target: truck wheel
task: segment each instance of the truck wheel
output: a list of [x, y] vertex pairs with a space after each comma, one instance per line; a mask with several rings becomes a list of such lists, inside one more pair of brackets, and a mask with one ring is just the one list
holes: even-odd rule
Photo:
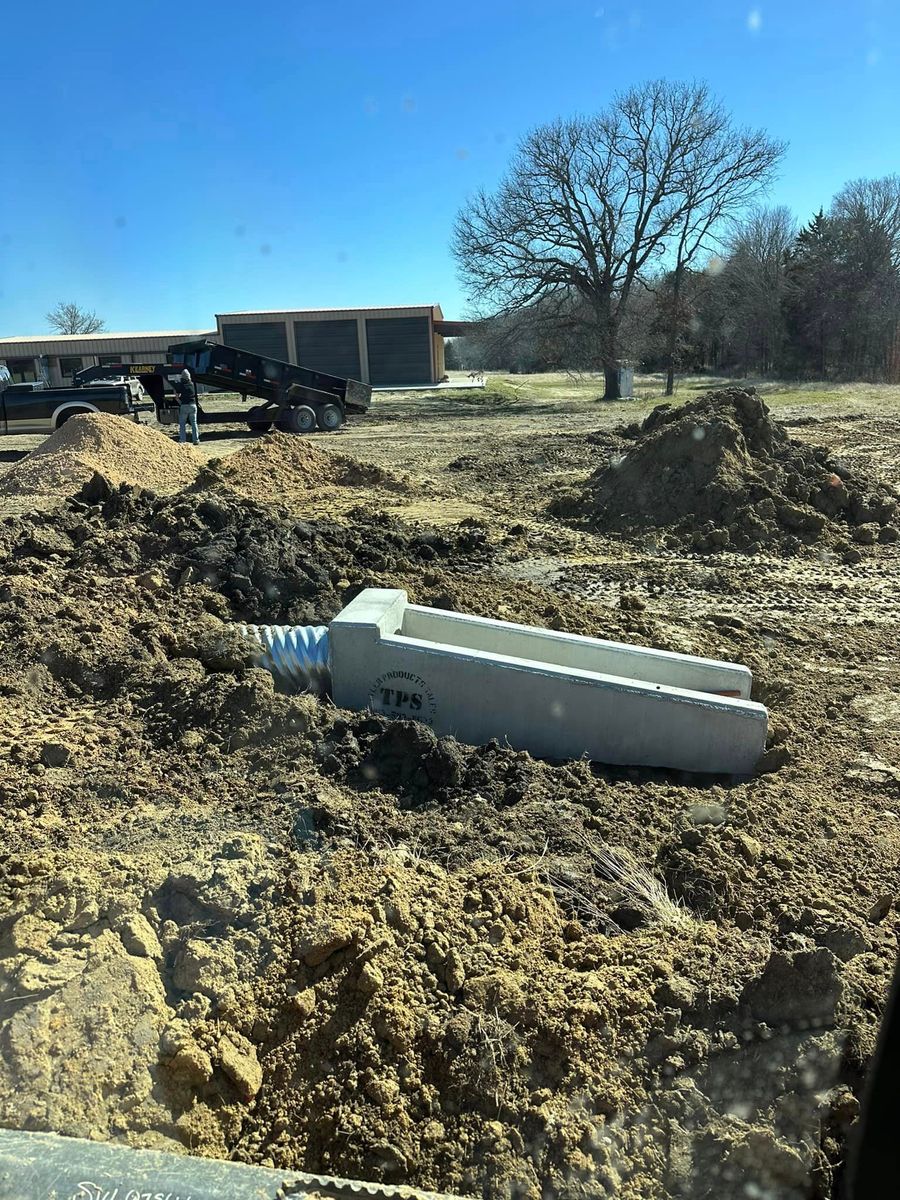
[[288, 430], [293, 433], [304, 434], [313, 432], [316, 427], [316, 415], [314, 410], [308, 406], [302, 405], [292, 409], [286, 414], [285, 423]]
[[82, 415], [87, 415], [97, 410], [86, 408], [71, 408], [65, 410], [58, 415], [56, 422], [55, 428], [59, 428], [68, 420], [73, 416]]
[[326, 404], [319, 409], [317, 413], [317, 420], [319, 428], [329, 432], [337, 430], [343, 424], [344, 416], [339, 406], [335, 404]]

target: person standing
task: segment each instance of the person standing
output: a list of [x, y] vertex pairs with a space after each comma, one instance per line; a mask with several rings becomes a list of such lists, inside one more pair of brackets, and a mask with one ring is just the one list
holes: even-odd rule
[[186, 425], [190, 423], [193, 445], [199, 445], [198, 416], [196, 389], [188, 370], [184, 369], [181, 373], [179, 382], [174, 386], [179, 398], [179, 443], [186, 443]]

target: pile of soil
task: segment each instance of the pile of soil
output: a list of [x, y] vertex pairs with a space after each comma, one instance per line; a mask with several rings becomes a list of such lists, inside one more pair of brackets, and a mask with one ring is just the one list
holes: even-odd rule
[[[860, 830], [828, 839], [821, 824], [891, 803], [868, 781], [801, 786], [816, 768], [829, 689], [797, 694], [753, 662], [771, 703], [774, 759], [766, 773], [739, 783], [535, 760], [498, 743], [468, 748], [422, 727], [280, 693], [230, 627], [235, 620], [327, 621], [360, 586], [411, 582], [414, 599], [587, 632], [632, 635], [669, 649], [702, 649], [709, 632], [657, 625], [645, 614], [595, 608], [490, 574], [495, 552], [477, 525], [437, 532], [360, 511], [349, 521], [298, 521], [289, 510], [218, 491], [159, 496], [98, 478], [52, 515], [36, 513], [0, 525], [0, 1123], [508, 1200], [509, 1196], [746, 1197], [750, 1187], [780, 1197], [827, 1196], [853, 1121], [895, 947], [896, 858]], [[716, 649], [743, 662], [763, 653], [759, 630], [743, 623], [717, 632]], [[861, 627], [854, 653], [874, 658], [877, 632]], [[774, 651], [781, 672], [794, 660], [787, 640]], [[807, 679], [810, 648], [797, 648], [798, 677]]]
[[201, 584], [226, 601], [229, 614], [238, 621], [305, 624], [330, 620], [368, 579], [417, 572], [430, 565], [463, 567], [489, 560], [494, 552], [482, 527], [475, 525], [441, 529], [407, 525], [367, 509], [354, 510], [350, 521], [301, 521], [287, 508], [262, 504], [226, 493], [202, 494], [192, 490], [165, 497], [126, 484], [116, 488], [97, 474], [82, 488], [81, 498], [62, 509], [9, 520], [4, 531], [7, 574], [41, 572], [40, 561], [116, 576], [149, 573], [169, 585]]
[[389, 470], [312, 444], [310, 439], [279, 432], [263, 437], [224, 459], [210, 461], [211, 475], [206, 473], [197, 481], [200, 489], [223, 483], [236, 492], [255, 499], [276, 501], [301, 492], [310, 492], [328, 485], [339, 487], [377, 487], [384, 490], [403, 493], [410, 490], [409, 481]]
[[829, 543], [857, 562], [861, 553], [849, 544], [867, 545], [897, 541], [900, 532], [894, 523], [899, 505], [895, 493], [844, 468], [826, 449], [805, 445], [789, 438], [753, 389], [731, 388], [713, 392], [678, 407], [658, 405], [642, 424], [628, 430], [634, 442], [589, 478], [582, 494], [558, 504], [557, 511], [579, 516], [596, 529], [630, 532], [669, 531], [664, 544], [706, 552], [729, 549], [753, 553], [762, 549], [794, 553], [803, 544]]
[[111, 413], [79, 414], [69, 419], [42, 444], [0, 477], [0, 495], [68, 496], [98, 472], [114, 483], [138, 483], [159, 493], [172, 493], [192, 482], [203, 462], [192, 446], [176, 444], [165, 434]]

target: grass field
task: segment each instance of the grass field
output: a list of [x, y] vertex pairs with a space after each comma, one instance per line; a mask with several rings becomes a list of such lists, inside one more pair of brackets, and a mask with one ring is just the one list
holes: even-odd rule
[[[776, 410], [811, 405], [842, 411], [876, 412], [882, 415], [900, 414], [900, 385], [892, 384], [805, 382], [753, 378], [737, 379], [707, 375], [677, 376], [673, 403], [681, 403], [711, 388], [731, 386], [753, 386], [763, 395], [770, 407]], [[521, 375], [491, 374], [486, 377], [485, 388], [506, 396], [512, 401], [530, 402], [576, 400], [600, 402], [603, 392], [603, 377], [598, 374], [572, 375], [565, 372], [550, 372], [541, 374]], [[666, 402], [664, 374], [636, 375], [634, 399], [613, 403], [629, 407], [637, 401], [645, 405]], [[457, 372], [450, 377], [465, 378], [465, 372]]]

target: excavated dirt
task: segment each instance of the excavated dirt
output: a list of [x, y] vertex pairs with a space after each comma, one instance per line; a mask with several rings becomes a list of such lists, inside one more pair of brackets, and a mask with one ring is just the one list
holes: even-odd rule
[[[484, 481], [498, 512], [506, 494], [510, 521], [431, 528], [358, 508], [348, 520], [306, 519], [302, 509], [241, 497], [216, 464], [189, 490], [165, 497], [94, 475], [70, 502], [0, 523], [0, 1123], [489, 1197], [598, 1196], [732, 1200], [755, 1194], [782, 1200], [835, 1196], [896, 950], [900, 772], [896, 605], [873, 601], [900, 573], [897, 546], [877, 543], [863, 563], [799, 570], [777, 555], [715, 560], [586, 555], [553, 588], [519, 576], [539, 547], [575, 544], [562, 525], [517, 526], [522, 468], [504, 452]], [[279, 693], [229, 628], [234, 621], [325, 622], [363, 586], [407, 586], [414, 601], [747, 662], [770, 713], [769, 750], [750, 780], [539, 761], [495, 743], [469, 748], [421, 727]], [[554, 432], [547, 437], [548, 472], [580, 455]]]
[[160, 432], [111, 414], [98, 413], [73, 416], [38, 447], [0, 477], [0, 496], [32, 495], [37, 497], [69, 495], [98, 472], [114, 483], [139, 483], [160, 493], [180, 490], [194, 479], [203, 461], [191, 446], [177, 444]]
[[199, 488], [224, 484], [237, 493], [254, 499], [278, 502], [295, 498], [306, 499], [310, 493], [323, 488], [378, 488], [386, 491], [403, 493], [410, 490], [410, 482], [394, 472], [315, 445], [309, 439], [277, 432], [265, 436], [224, 459], [213, 459], [209, 465], [214, 473], [212, 477], [205, 474], [198, 482]]
[[753, 553], [765, 548], [794, 554], [803, 544], [835, 544], [855, 562], [859, 559], [858, 545], [895, 542], [900, 534], [894, 521], [898, 506], [896, 493], [855, 473], [826, 450], [791, 440], [781, 425], [771, 419], [768, 408], [752, 388], [715, 391], [679, 407], [660, 405], [643, 422], [624, 431], [633, 441], [590, 477], [582, 494], [563, 498], [556, 505], [557, 512], [580, 516], [597, 529], [636, 532], [668, 530], [664, 545], [708, 551], [731, 549]]

